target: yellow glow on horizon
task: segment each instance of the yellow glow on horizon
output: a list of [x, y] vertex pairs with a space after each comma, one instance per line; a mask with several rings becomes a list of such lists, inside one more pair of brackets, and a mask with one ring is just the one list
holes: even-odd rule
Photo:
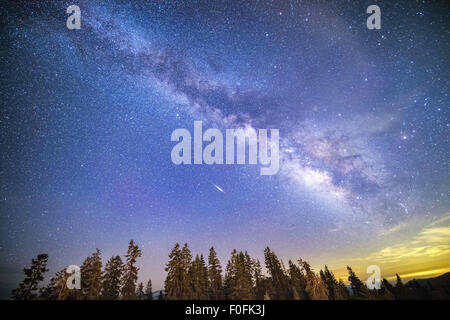
[[411, 241], [390, 244], [375, 251], [370, 253], [366, 257], [340, 258], [336, 263], [335, 268], [332, 268], [336, 278], [348, 283], [348, 272], [344, 266], [349, 265], [361, 280], [364, 281], [371, 275], [366, 272], [366, 268], [370, 265], [376, 265], [380, 267], [381, 271], [381, 277], [390, 280], [395, 279], [397, 273], [403, 280], [407, 281], [413, 278], [429, 278], [438, 276], [450, 271], [450, 226], [441, 226], [448, 223], [450, 214], [443, 218], [428, 225], [411, 237]]
[[[426, 277], [434, 277], [450, 272], [450, 268], [441, 268], [439, 269], [434, 269], [421, 271], [403, 274], [399, 274], [399, 276], [403, 279], [415, 278], [418, 279]], [[396, 279], [396, 275], [385, 278], [388, 280]]]

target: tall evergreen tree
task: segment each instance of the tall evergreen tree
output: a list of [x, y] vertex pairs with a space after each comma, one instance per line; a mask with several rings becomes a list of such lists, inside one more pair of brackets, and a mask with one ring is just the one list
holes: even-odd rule
[[290, 293], [288, 282], [288, 278], [282, 265], [282, 264], [273, 251], [272, 252], [268, 246], [264, 252], [266, 269], [267, 269], [270, 275], [273, 286], [273, 291], [271, 299], [280, 299], [284, 300], [289, 299]]
[[153, 300], [152, 283], [151, 279], [149, 279], [146, 286], [145, 291], [145, 300]]
[[219, 260], [215, 251], [211, 246], [208, 258], [208, 266], [209, 288], [209, 298], [212, 300], [218, 300], [223, 299], [223, 287], [222, 272], [222, 268]]
[[61, 278], [64, 279], [64, 270], [61, 271], [63, 272], [60, 271], [56, 273], [54, 277], [52, 277], [47, 285], [39, 290], [39, 299], [44, 300], [57, 300], [58, 294], [58, 282], [59, 284]]
[[115, 300], [119, 299], [120, 295], [121, 280], [124, 267], [121, 257], [117, 255], [112, 257], [108, 260], [106, 264], [103, 278], [101, 298], [105, 300]]
[[186, 242], [181, 250], [181, 260], [182, 266], [184, 270], [188, 270], [192, 262], [192, 254], [187, 243]]
[[356, 299], [367, 299], [369, 296], [369, 291], [368, 289], [363, 283], [356, 275], [351, 268], [351, 267], [347, 266], [347, 269], [349, 273], [349, 275], [348, 279], [350, 282], [353, 293], [353, 297]]
[[192, 262], [188, 272], [188, 276], [190, 288], [190, 295], [189, 299], [200, 300], [204, 300], [208, 299], [208, 279], [207, 268], [203, 256], [196, 255], [195, 259]]
[[381, 289], [381, 295], [383, 299], [390, 300], [394, 300], [395, 298], [395, 289], [390, 282], [383, 278], [382, 283], [381, 281], [381, 286], [380, 291]]
[[302, 269], [302, 271], [305, 275], [306, 283], [306, 292], [308, 295], [309, 299], [314, 300], [328, 300], [328, 292], [326, 287], [324, 283], [321, 278], [314, 273], [310, 266], [308, 262], [299, 259], [298, 262]]
[[346, 286], [342, 280], [341, 278], [338, 283], [339, 298], [338, 299], [348, 300], [350, 298], [350, 294]]
[[36, 259], [32, 259], [32, 263], [30, 268], [24, 268], [23, 270], [25, 274], [25, 279], [20, 283], [18, 288], [14, 289], [12, 292], [12, 299], [17, 300], [29, 300], [36, 299], [37, 297], [38, 284], [44, 279], [44, 273], [48, 271], [47, 266], [48, 258], [48, 254], [39, 254]]
[[184, 271], [181, 265], [181, 251], [180, 246], [177, 242], [169, 255], [169, 261], [166, 265], [165, 271], [167, 272], [165, 283], [166, 298], [170, 300], [178, 300], [183, 298], [183, 285], [186, 285], [185, 280], [188, 276], [182, 271]]
[[225, 289], [226, 299], [239, 300], [246, 300], [253, 299], [254, 295], [253, 280], [253, 271], [250, 258], [247, 253], [239, 252], [233, 250], [231, 258], [228, 262], [226, 270], [225, 279]]
[[165, 282], [165, 292], [167, 300], [184, 300], [189, 299], [190, 295], [190, 289], [188, 276], [188, 272], [191, 262], [192, 256], [189, 249], [187, 244], [184, 245], [182, 249], [180, 249], [180, 245], [177, 243], [169, 255], [170, 259], [166, 266], [165, 271], [167, 272], [167, 276]]
[[128, 250], [126, 256], [126, 262], [124, 268], [124, 272], [121, 281], [121, 295], [123, 300], [136, 300], [136, 283], [138, 278], [138, 274], [139, 268], [135, 266], [137, 259], [142, 256], [142, 252], [132, 239], [129, 244]]
[[268, 288], [267, 279], [263, 276], [262, 269], [261, 265], [259, 260], [255, 260], [253, 264], [253, 274], [255, 286], [254, 291], [254, 298], [258, 300], [262, 300], [265, 298], [266, 292], [268, 295]]
[[142, 282], [140, 282], [137, 287], [136, 292], [136, 299], [139, 300], [144, 300], [145, 298], [144, 286]]
[[400, 276], [396, 273], [396, 288], [403, 288], [404, 286], [403, 282], [402, 281]]
[[205, 261], [203, 254], [200, 255], [199, 267], [200, 289], [201, 295], [201, 299], [208, 300], [209, 298], [209, 285], [208, 268]]
[[56, 272], [55, 276], [51, 278], [49, 283], [45, 287], [40, 289], [40, 294], [39, 298], [45, 300], [73, 300], [77, 298], [78, 294], [77, 290], [73, 289], [72, 290], [67, 287], [67, 281], [70, 275], [66, 271], [65, 267], [63, 270]]
[[237, 253], [236, 249], [234, 249], [231, 254], [231, 258], [228, 260], [225, 271], [224, 280], [224, 298], [228, 300], [231, 300], [233, 295], [233, 291], [232, 293], [234, 283], [233, 279], [235, 272], [235, 261]]
[[407, 291], [404, 284], [403, 283], [400, 276], [397, 273], [396, 275], [396, 281], [395, 288], [394, 290], [396, 299], [401, 300], [407, 299], [408, 298], [406, 292]]
[[329, 270], [327, 266], [325, 264], [325, 268], [324, 271], [320, 270], [320, 276], [325, 285], [326, 285], [328, 293], [328, 298], [331, 300], [342, 300], [347, 298], [348, 296], [348, 292], [345, 286], [340, 285], [338, 281], [336, 279], [333, 273]]
[[290, 259], [288, 263], [289, 265], [289, 273], [292, 289], [292, 298], [295, 300], [307, 300], [310, 298], [309, 297], [306, 291], [307, 282], [305, 277], [301, 269], [294, 263], [293, 263]]
[[102, 283], [102, 262], [100, 257], [101, 253], [99, 249], [95, 249], [97, 251], [90, 256], [86, 258], [80, 268], [81, 274], [81, 290], [77, 292], [78, 299], [92, 300], [99, 299], [101, 291]]

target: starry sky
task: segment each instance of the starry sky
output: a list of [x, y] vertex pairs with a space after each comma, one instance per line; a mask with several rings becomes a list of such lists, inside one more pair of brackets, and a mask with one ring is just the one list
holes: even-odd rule
[[[79, 264], [98, 247], [105, 261], [114, 254], [125, 254], [129, 240], [133, 238], [142, 249], [140, 282], [152, 278], [154, 290], [163, 288], [165, 262], [173, 244], [188, 242], [194, 253], [206, 252], [214, 245], [224, 266], [232, 249], [245, 250], [261, 261], [264, 248], [269, 245], [281, 259], [307, 259], [317, 271], [326, 264], [340, 277], [349, 263], [364, 280], [367, 265], [380, 265], [382, 276], [390, 279], [397, 271], [405, 277], [433, 277], [450, 270], [450, 138], [449, 101], [450, 4], [446, 1], [217, 1], [92, 1], [76, 0], [72, 1], [1, 1], [0, 109], [0, 296], [5, 299], [22, 278], [22, 269], [39, 253], [49, 253], [49, 276], [68, 265]], [[193, 121], [202, 120], [204, 128], [280, 129], [280, 171], [274, 176], [261, 176], [259, 165], [176, 165], [172, 163], [170, 134], [179, 127], [193, 131]], [[381, 7], [381, 30], [368, 30], [366, 8], [373, 3]], [[68, 30], [66, 8], [74, 3], [81, 8], [81, 30]]]

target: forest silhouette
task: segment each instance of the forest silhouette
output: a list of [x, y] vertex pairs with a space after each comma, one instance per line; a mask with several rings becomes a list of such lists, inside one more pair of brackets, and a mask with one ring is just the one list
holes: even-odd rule
[[179, 300], [377, 300], [450, 299], [450, 284], [432, 285], [429, 281], [421, 284], [415, 279], [404, 284], [398, 273], [394, 284], [382, 278], [380, 289], [369, 289], [354, 272], [351, 267], [347, 265], [349, 285], [337, 279], [327, 266], [315, 273], [307, 261], [300, 259], [296, 261], [289, 260], [287, 267], [268, 246], [264, 251], [264, 261], [266, 272], [263, 271], [260, 261], [252, 258], [247, 252], [233, 250], [224, 271], [213, 247], [210, 248], [207, 261], [202, 254], [193, 256], [187, 243], [182, 246], [177, 243], [169, 254], [169, 259], [165, 269], [167, 275], [164, 285], [164, 289], [153, 293], [151, 279], [145, 284], [137, 281], [139, 269], [136, 265], [137, 260], [143, 255], [137, 244], [131, 239], [123, 261], [120, 255], [113, 256], [102, 266], [101, 253], [99, 249], [84, 260], [80, 268], [80, 289], [69, 289], [67, 283], [71, 274], [66, 272], [66, 268], [56, 273], [45, 286], [40, 286], [47, 270], [48, 254], [39, 254], [32, 262], [30, 268], [24, 268], [25, 278], [13, 292], [11, 298], [15, 300]]

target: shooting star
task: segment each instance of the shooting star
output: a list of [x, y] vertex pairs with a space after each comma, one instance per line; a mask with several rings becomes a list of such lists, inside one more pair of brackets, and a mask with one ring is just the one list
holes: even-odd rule
[[223, 189], [218, 186], [214, 184], [213, 184], [217, 190], [223, 193], [225, 193]]

